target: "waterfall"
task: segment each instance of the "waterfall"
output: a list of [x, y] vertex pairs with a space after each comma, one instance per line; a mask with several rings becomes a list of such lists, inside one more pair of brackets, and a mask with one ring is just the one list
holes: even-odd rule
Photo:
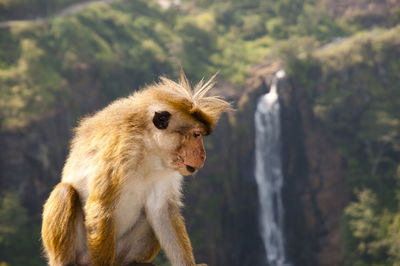
[[285, 72], [281, 70], [274, 75], [272, 82], [270, 92], [262, 96], [258, 103], [255, 115], [256, 142], [255, 153], [256, 162], [255, 163], [255, 175], [258, 186], [259, 199], [260, 203], [260, 221], [261, 233], [267, 257], [267, 264], [270, 266], [282, 266], [291, 265], [287, 260], [285, 252], [284, 225], [283, 219], [284, 215], [284, 211], [281, 192], [283, 185], [283, 180], [281, 156], [281, 141], [280, 108], [277, 90], [277, 81], [285, 76]]

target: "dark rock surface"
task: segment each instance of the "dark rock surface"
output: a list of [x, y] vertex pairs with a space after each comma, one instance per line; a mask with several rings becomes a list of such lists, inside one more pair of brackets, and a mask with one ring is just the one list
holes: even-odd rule
[[47, 198], [48, 193], [59, 180], [61, 176], [61, 172], [67, 153], [69, 140], [71, 136], [71, 123], [67, 109], [60, 111], [50, 115], [42, 120], [36, 121], [26, 128], [10, 130], [0, 133], [0, 145], [2, 148], [0, 154], [0, 186], [2, 190], [16, 190], [20, 192], [22, 203], [27, 208], [30, 215], [35, 216], [40, 215], [43, 201]]
[[310, 107], [302, 93], [303, 88], [299, 87], [289, 78], [281, 82], [279, 90], [281, 96], [282, 112], [283, 154], [283, 166], [286, 180], [283, 193], [284, 203], [286, 210], [286, 224], [288, 235], [287, 239], [289, 255], [296, 265], [342, 265], [342, 258], [339, 225], [342, 212], [349, 200], [349, 194], [344, 179], [344, 171], [341, 158], [327, 130], [316, 120]]

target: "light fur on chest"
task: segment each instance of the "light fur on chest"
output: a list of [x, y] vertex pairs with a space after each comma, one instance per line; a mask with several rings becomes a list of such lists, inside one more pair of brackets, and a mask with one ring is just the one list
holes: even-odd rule
[[145, 176], [139, 176], [135, 175], [128, 177], [119, 195], [118, 206], [115, 215], [117, 227], [117, 239], [133, 227], [135, 223], [138, 219], [146, 206], [151, 206], [152, 209], [156, 211], [162, 208], [171, 200], [176, 201], [180, 204], [182, 176], [177, 171], [163, 170], [159, 170]]

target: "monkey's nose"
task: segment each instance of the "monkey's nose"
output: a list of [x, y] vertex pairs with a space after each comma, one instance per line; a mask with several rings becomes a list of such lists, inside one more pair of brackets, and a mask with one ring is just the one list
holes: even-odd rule
[[194, 167], [187, 165], [186, 164], [186, 169], [191, 173], [195, 172], [196, 169]]

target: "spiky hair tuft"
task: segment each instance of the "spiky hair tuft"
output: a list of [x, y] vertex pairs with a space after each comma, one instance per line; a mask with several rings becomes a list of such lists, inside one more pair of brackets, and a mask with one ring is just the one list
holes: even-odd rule
[[192, 88], [186, 76], [182, 70], [181, 72], [179, 83], [171, 80], [165, 77], [160, 77], [160, 82], [155, 85], [151, 89], [156, 91], [157, 96], [177, 110], [192, 117], [197, 120], [205, 124], [208, 130], [208, 133], [211, 133], [221, 114], [224, 112], [231, 110], [231, 105], [219, 96], [209, 96], [207, 95], [215, 85], [215, 79], [218, 73], [214, 74], [206, 83], [203, 78], [197, 85]]

